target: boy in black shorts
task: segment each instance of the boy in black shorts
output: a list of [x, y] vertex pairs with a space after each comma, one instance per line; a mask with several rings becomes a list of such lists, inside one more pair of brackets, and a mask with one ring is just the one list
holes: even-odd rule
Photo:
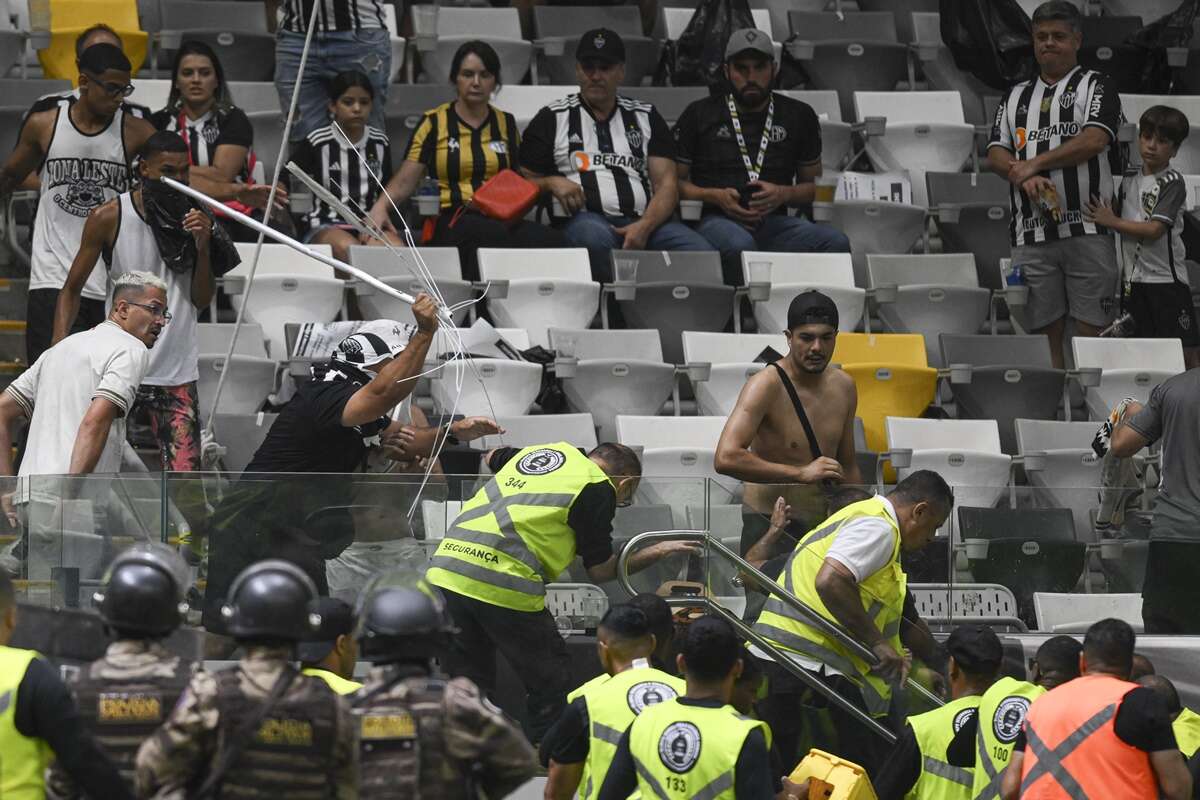
[[1184, 259], [1183, 214], [1187, 207], [1187, 187], [1182, 175], [1169, 165], [1189, 131], [1188, 119], [1176, 108], [1159, 105], [1147, 109], [1140, 118], [1138, 147], [1142, 160], [1140, 172], [1124, 176], [1118, 196], [1119, 218], [1113, 208], [1096, 198], [1086, 208], [1084, 216], [1116, 231], [1120, 235], [1123, 279], [1122, 309], [1133, 317], [1133, 336], [1149, 338], [1179, 338], [1183, 346], [1186, 366], [1190, 368], [1200, 365], [1200, 338]]

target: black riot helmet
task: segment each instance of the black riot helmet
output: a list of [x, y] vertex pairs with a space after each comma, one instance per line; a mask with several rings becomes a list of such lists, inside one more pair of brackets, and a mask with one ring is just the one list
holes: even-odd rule
[[364, 589], [359, 598], [356, 610], [357, 625], [355, 635], [359, 642], [361, 655], [365, 660], [382, 663], [405, 660], [429, 660], [443, 653], [455, 630], [440, 594], [414, 570], [398, 570], [377, 576]]
[[122, 635], [156, 638], [168, 636], [180, 625], [188, 607], [184, 599], [189, 582], [188, 566], [177, 552], [160, 543], [140, 543], [127, 548], [114, 558], [104, 576], [101, 589], [93, 594], [93, 599], [105, 624]]
[[269, 559], [254, 563], [242, 571], [235, 579], [229, 591], [221, 613], [228, 634], [238, 639], [300, 641], [313, 633], [319, 628], [320, 618], [313, 609], [318, 593], [314, 582], [304, 571], [290, 562], [278, 559]]

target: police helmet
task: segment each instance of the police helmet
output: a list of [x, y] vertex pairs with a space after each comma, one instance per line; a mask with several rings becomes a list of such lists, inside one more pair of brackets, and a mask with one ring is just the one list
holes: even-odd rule
[[320, 616], [313, 611], [318, 592], [313, 581], [303, 570], [290, 562], [278, 559], [268, 559], [252, 564], [238, 575], [231, 586], [221, 613], [228, 634], [236, 638], [300, 641], [315, 632], [320, 624]]
[[450, 635], [456, 632], [440, 594], [414, 570], [400, 570], [383, 574], [372, 580], [360, 595], [356, 610], [357, 622], [355, 636], [359, 640], [361, 656], [367, 661], [382, 662], [404, 659], [430, 659], [440, 655], [448, 644]]
[[179, 626], [189, 606], [183, 601], [190, 581], [187, 565], [177, 552], [160, 543], [140, 543], [127, 548], [114, 558], [104, 576], [101, 589], [93, 594], [93, 599], [105, 624], [124, 633], [138, 633], [153, 637], [166, 637]]

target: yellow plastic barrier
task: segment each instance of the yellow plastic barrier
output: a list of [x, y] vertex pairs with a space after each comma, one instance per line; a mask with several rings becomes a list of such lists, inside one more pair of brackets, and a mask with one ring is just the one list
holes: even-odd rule
[[78, 77], [74, 47], [77, 36], [96, 23], [103, 22], [116, 30], [122, 39], [124, 51], [133, 66], [135, 75], [146, 59], [149, 36], [140, 29], [136, 0], [49, 0], [50, 45], [37, 51], [46, 78], [67, 79], [76, 84]]
[[864, 769], [858, 765], [814, 748], [800, 763], [789, 777], [792, 782], [797, 783], [812, 779], [813, 783], [809, 791], [808, 800], [877, 800], [877, 796]]
[[839, 333], [836, 340], [836, 346], [832, 359], [834, 363], [846, 364], [859, 363], [885, 363], [899, 366], [928, 367], [924, 337], [920, 334], [891, 334]]

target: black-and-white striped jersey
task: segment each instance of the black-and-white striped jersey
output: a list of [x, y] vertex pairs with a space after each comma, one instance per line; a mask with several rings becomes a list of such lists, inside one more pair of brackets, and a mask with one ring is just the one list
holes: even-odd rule
[[652, 105], [618, 96], [615, 109], [605, 122], [598, 122], [578, 93], [540, 109], [522, 136], [520, 164], [541, 175], [561, 175], [579, 184], [583, 189], [588, 210], [606, 215], [636, 218], [643, 214], [652, 193], [649, 172], [649, 157], [675, 158], [674, 142], [666, 122]]
[[[363, 166], [364, 158], [371, 173], [386, 183], [392, 171], [390, 151], [386, 132], [367, 125], [361, 140], [351, 145], [330, 125], [312, 132], [296, 149], [292, 156], [297, 165], [352, 210], [361, 215], [367, 214], [380, 193], [379, 186]], [[304, 216], [304, 227], [310, 231], [325, 225], [346, 224], [344, 220], [326, 203], [315, 197], [314, 209]], [[354, 153], [355, 148], [362, 154], [363, 159]]]
[[1013, 246], [1026, 245], [1087, 234], [1106, 233], [1107, 229], [1083, 220], [1082, 208], [1093, 196], [1111, 200], [1115, 192], [1114, 176], [1122, 175], [1118, 130], [1122, 120], [1120, 101], [1114, 81], [1101, 73], [1076, 67], [1054, 84], [1049, 86], [1039, 77], [1018, 84], [1011, 88], [998, 107], [989, 144], [1009, 150], [1020, 161], [1028, 160], [1062, 145], [1090, 126], [1098, 126], [1110, 136], [1109, 148], [1084, 163], [1043, 172], [1056, 186], [1061, 216], [1058, 222], [1045, 214], [1017, 186], [1009, 186], [1012, 209], [1011, 235]]
[[[319, 0], [321, 7], [317, 14], [317, 32], [322, 33], [337, 31], [353, 31], [386, 27], [382, 0]], [[283, 8], [282, 29], [294, 32], [305, 33], [308, 20], [311, 14], [314, 0], [286, 0]]]

